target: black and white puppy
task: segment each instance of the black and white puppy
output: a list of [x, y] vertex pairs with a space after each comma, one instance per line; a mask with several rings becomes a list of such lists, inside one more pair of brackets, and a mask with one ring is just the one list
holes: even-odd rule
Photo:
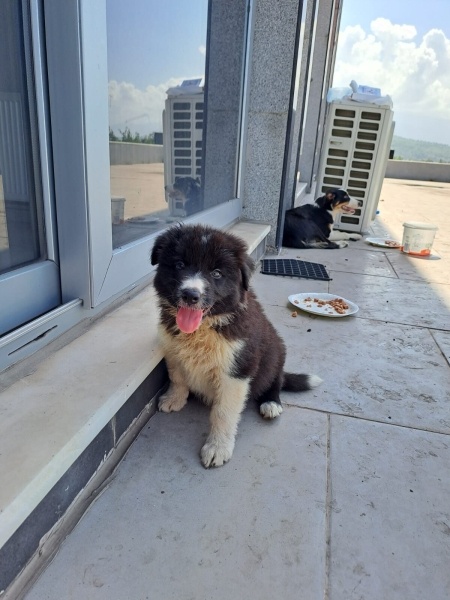
[[200, 211], [203, 209], [202, 194], [201, 186], [199, 178], [185, 177], [176, 177], [173, 185], [169, 185], [165, 186], [165, 190], [170, 197], [180, 203], [187, 216]]
[[286, 211], [282, 246], [302, 249], [317, 248], [332, 249], [343, 248], [348, 245], [347, 240], [359, 240], [362, 236], [356, 233], [349, 233], [333, 230], [333, 226], [338, 213], [354, 214], [356, 208], [360, 207], [362, 203], [350, 197], [344, 189], [329, 189], [325, 195], [317, 199], [314, 204], [306, 204]]
[[232, 456], [237, 428], [241, 413], [248, 399], [256, 401], [263, 418], [272, 419], [282, 414], [280, 390], [301, 391], [312, 389], [322, 381], [317, 376], [284, 372], [286, 350], [283, 341], [267, 318], [250, 287], [250, 279], [254, 269], [254, 261], [247, 255], [245, 243], [231, 234], [202, 225], [181, 225], [168, 229], [156, 239], [151, 256], [151, 262], [158, 265], [154, 282], [160, 306], [160, 324], [159, 331], [170, 378], [170, 388], [159, 400], [159, 410], [164, 412], [179, 411], [185, 406], [190, 391], [199, 396], [210, 406], [210, 432], [201, 452], [201, 461], [205, 467], [220, 466], [227, 462]]

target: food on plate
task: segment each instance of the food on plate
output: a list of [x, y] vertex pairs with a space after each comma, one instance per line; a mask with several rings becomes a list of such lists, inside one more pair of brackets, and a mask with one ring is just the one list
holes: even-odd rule
[[[302, 301], [305, 303], [310, 303], [305, 305], [308, 307], [312, 307], [311, 302], [315, 303], [319, 307], [324, 307], [327, 313], [332, 314], [332, 311], [328, 310], [331, 308], [339, 314], [346, 314], [347, 310], [349, 309], [349, 305], [343, 299], [338, 297], [328, 300], [307, 297]], [[297, 304], [299, 302], [293, 301]]]

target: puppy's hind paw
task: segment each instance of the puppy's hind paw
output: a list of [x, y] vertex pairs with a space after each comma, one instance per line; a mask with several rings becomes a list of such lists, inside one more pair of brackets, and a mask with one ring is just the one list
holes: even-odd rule
[[259, 409], [262, 416], [266, 419], [273, 419], [277, 417], [281, 414], [283, 410], [281, 404], [273, 401], [268, 401], [270, 402], [265, 402], [261, 404]]
[[349, 233], [349, 240], [356, 241], [361, 240], [363, 236], [359, 234], [355, 233], [351, 233], [350, 235]]
[[347, 247], [348, 247], [348, 242], [343, 240], [339, 240], [335, 242], [340, 249]]

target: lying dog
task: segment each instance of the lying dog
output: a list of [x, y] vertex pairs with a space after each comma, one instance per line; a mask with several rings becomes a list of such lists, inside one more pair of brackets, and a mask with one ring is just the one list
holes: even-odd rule
[[306, 204], [286, 211], [282, 246], [306, 249], [313, 248], [336, 249], [348, 246], [347, 240], [359, 240], [362, 236], [356, 233], [349, 233], [333, 230], [333, 226], [337, 213], [342, 212], [353, 214], [362, 203], [349, 197], [346, 191], [339, 189], [329, 189], [324, 196], [317, 199], [314, 205]]
[[160, 399], [159, 410], [164, 412], [179, 411], [185, 406], [190, 391], [198, 395], [210, 406], [210, 433], [201, 451], [201, 459], [204, 467], [221, 466], [231, 458], [234, 449], [236, 432], [241, 413], [248, 399], [256, 400], [263, 418], [271, 419], [280, 415], [282, 411], [279, 395], [281, 390], [300, 391], [312, 389], [322, 381], [314, 375], [284, 373], [283, 369], [286, 351], [283, 342], [265, 315], [249, 285], [255, 262], [247, 255], [245, 243], [233, 235], [201, 225], [180, 225], [168, 229], [156, 239], [151, 256], [151, 262], [158, 265], [154, 282], [160, 305], [160, 334], [170, 379], [170, 388]]
[[176, 177], [174, 184], [165, 186], [165, 190], [171, 198], [175, 200], [177, 208], [184, 210], [187, 216], [200, 211], [203, 209], [201, 185], [199, 179], [194, 179], [191, 177]]

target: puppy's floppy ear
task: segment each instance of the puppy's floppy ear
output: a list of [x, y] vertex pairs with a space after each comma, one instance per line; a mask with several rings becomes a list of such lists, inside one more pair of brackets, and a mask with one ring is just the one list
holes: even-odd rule
[[322, 208], [326, 205], [328, 201], [326, 196], [322, 196], [324, 197], [319, 197], [315, 202], [318, 207]]
[[158, 264], [160, 256], [161, 251], [165, 244], [167, 238], [167, 234], [165, 233], [161, 235], [155, 240], [151, 253], [151, 264], [154, 265]]
[[253, 260], [245, 253], [242, 264], [241, 269], [243, 288], [248, 291], [250, 284], [250, 280], [252, 276], [255, 269], [255, 264]]
[[336, 196], [335, 192], [331, 190], [328, 190], [326, 193], [325, 197], [327, 200], [331, 200], [331, 201], [335, 200]]
[[168, 229], [157, 237], [154, 243], [151, 253], [151, 264], [154, 265], [159, 264], [161, 252], [167, 243], [172, 239], [176, 239], [176, 231], [180, 228], [176, 226]]

